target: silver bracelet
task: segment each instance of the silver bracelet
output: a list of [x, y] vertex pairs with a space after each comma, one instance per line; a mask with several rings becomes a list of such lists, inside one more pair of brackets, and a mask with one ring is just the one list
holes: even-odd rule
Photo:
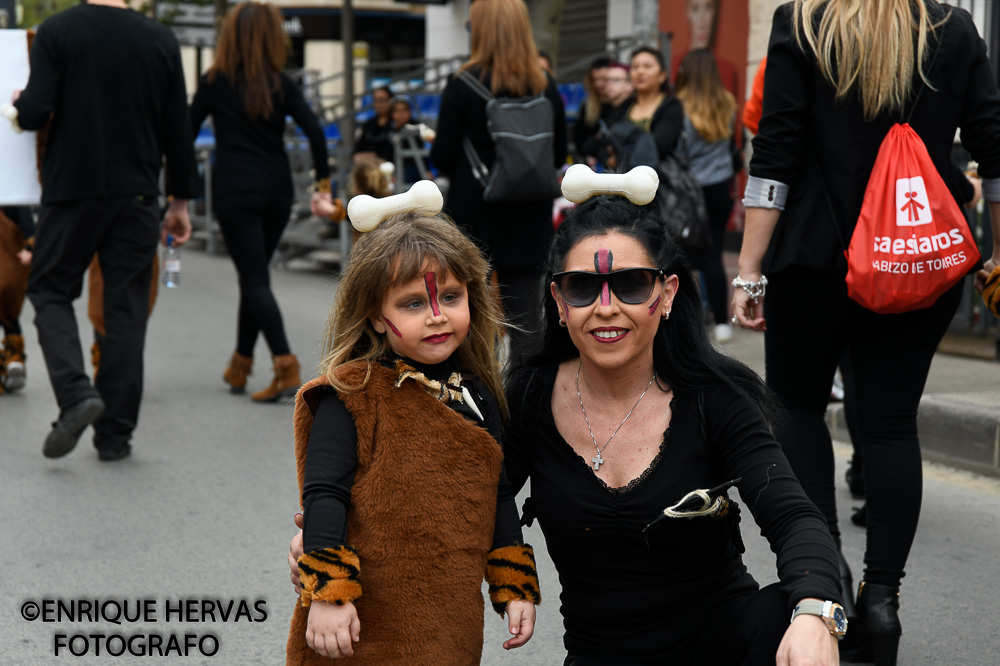
[[759, 280], [755, 282], [745, 280], [738, 276], [732, 280], [732, 286], [735, 288], [742, 288], [753, 300], [755, 304], [759, 303], [759, 299], [765, 296], [766, 291], [766, 287], [768, 283], [766, 277], [762, 275]]

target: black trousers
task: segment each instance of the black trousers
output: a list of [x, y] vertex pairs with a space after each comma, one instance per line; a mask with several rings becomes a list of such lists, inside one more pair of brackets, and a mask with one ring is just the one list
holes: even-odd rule
[[776, 583], [765, 587], [750, 595], [728, 601], [717, 608], [701, 624], [704, 628], [692, 637], [685, 648], [668, 655], [661, 655], [648, 659], [639, 659], [617, 655], [584, 655], [568, 654], [562, 666], [651, 666], [655, 664], [705, 664], [733, 666], [771, 666], [775, 664], [778, 647], [788, 627], [790, 614], [787, 596]]
[[270, 286], [269, 263], [288, 222], [292, 201], [291, 195], [260, 192], [219, 195], [216, 211], [227, 248], [239, 275], [240, 296], [236, 351], [244, 356], [252, 357], [258, 334], [262, 332], [273, 356], [290, 353], [280, 310]]
[[510, 343], [511, 359], [516, 358], [534, 345], [540, 325], [541, 307], [539, 297], [542, 273], [534, 271], [508, 270], [498, 270], [501, 295], [507, 321], [519, 328], [507, 328]]
[[708, 214], [711, 234], [711, 243], [702, 260], [700, 267], [706, 286], [706, 294], [712, 310], [715, 324], [729, 324], [729, 302], [727, 282], [722, 257], [725, 228], [733, 208], [730, 180], [702, 188]]
[[788, 420], [777, 427], [776, 437], [808, 496], [824, 514], [834, 535], [838, 535], [832, 443], [824, 418], [834, 373], [844, 351], [852, 386], [854, 436], [864, 451], [868, 521], [864, 580], [894, 587], [900, 583], [918, 523], [922, 493], [922, 469], [917, 427], [917, 410], [934, 353], [957, 309], [963, 291], [961, 282], [940, 297], [933, 307], [901, 314], [875, 314], [848, 298], [843, 274], [793, 267], [770, 276], [764, 307], [766, 321], [765, 352], [767, 382], [788, 409]]
[[[52, 386], [61, 411], [90, 396], [100, 395], [106, 405], [105, 413], [95, 422], [94, 444], [99, 448], [116, 448], [128, 442], [137, 423], [143, 387], [143, 355], [147, 321], [152, 262], [159, 236], [160, 214], [156, 197], [89, 199], [41, 206], [27, 294], [35, 309], [35, 322]], [[94, 387], [85, 371], [78, 327], [72, 304], [81, 293], [84, 274], [95, 253], [99, 255], [104, 281], [104, 313], [107, 335], [102, 346], [101, 369]]]

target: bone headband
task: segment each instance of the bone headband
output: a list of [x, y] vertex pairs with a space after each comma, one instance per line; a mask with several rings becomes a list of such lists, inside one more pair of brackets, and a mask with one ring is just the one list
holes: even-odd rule
[[356, 196], [348, 203], [348, 215], [354, 228], [361, 232], [373, 231], [386, 218], [411, 211], [433, 216], [439, 214], [443, 207], [443, 197], [438, 187], [433, 181], [423, 180], [415, 183], [407, 192], [377, 199], [367, 195]]
[[659, 183], [659, 178], [655, 170], [648, 166], [638, 166], [624, 174], [595, 173], [585, 164], [575, 164], [566, 171], [562, 181], [562, 192], [564, 197], [574, 203], [581, 203], [594, 196], [608, 194], [625, 196], [631, 202], [638, 205], [646, 205], [654, 199]]
[[18, 133], [22, 133], [22, 129], [19, 124], [18, 119], [19, 114], [18, 109], [9, 103], [4, 103], [0, 108], [0, 115], [10, 121], [13, 130]]

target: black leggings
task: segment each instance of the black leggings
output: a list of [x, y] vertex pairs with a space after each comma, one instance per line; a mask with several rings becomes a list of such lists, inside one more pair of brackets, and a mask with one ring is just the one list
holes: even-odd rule
[[240, 295], [236, 351], [243, 356], [252, 357], [258, 333], [262, 332], [273, 356], [290, 353], [280, 310], [270, 287], [269, 263], [289, 219], [292, 200], [290, 195], [252, 192], [220, 196], [217, 200], [216, 211], [227, 248], [239, 275]]
[[655, 664], [722, 664], [736, 666], [774, 666], [776, 659], [777, 649], [788, 626], [790, 613], [787, 596], [776, 583], [745, 597], [729, 600], [712, 610], [711, 616], [702, 623], [704, 629], [681, 649], [671, 654], [639, 659], [620, 655], [568, 654], [562, 666], [651, 666]]
[[838, 536], [832, 443], [824, 418], [834, 373], [845, 349], [850, 353], [843, 357], [853, 381], [848, 389], [853, 395], [854, 429], [864, 453], [868, 522], [864, 580], [892, 587], [899, 585], [918, 522], [922, 492], [921, 456], [917, 434], [917, 410], [935, 350], [957, 309], [963, 291], [961, 282], [940, 297], [932, 307], [907, 313], [882, 315], [865, 309], [848, 298], [843, 274], [792, 267], [770, 276], [764, 307], [767, 382], [788, 409], [788, 419], [776, 428], [776, 437], [808, 496], [826, 517], [833, 535]]
[[708, 215], [711, 233], [711, 243], [702, 260], [700, 268], [706, 287], [706, 294], [712, 310], [715, 324], [729, 324], [729, 301], [726, 276], [722, 260], [723, 244], [725, 229], [733, 207], [730, 180], [702, 188]]

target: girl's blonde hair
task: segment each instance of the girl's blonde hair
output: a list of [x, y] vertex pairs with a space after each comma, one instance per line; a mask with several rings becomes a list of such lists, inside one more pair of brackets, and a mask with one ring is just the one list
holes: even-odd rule
[[[389, 288], [406, 283], [422, 275], [431, 263], [440, 274], [449, 273], [467, 285], [471, 320], [471, 327], [465, 340], [452, 357], [458, 367], [474, 372], [496, 397], [503, 416], [507, 414], [497, 353], [498, 344], [503, 330], [503, 313], [488, 279], [490, 268], [479, 249], [444, 215], [432, 217], [410, 212], [388, 219], [373, 231], [363, 234], [352, 250], [350, 261], [341, 279], [336, 299], [327, 320], [320, 373], [339, 391], [350, 392], [363, 389], [375, 363], [394, 355], [384, 335], [375, 331], [371, 320], [379, 317]], [[368, 374], [360, 385], [347, 385], [338, 376], [338, 369], [356, 360], [368, 363]]]
[[350, 196], [367, 195], [376, 198], [382, 198], [391, 194], [390, 179], [388, 174], [381, 170], [379, 161], [369, 158], [358, 161], [350, 172], [348, 180], [348, 188]]
[[[851, 90], [857, 87], [866, 120], [872, 120], [883, 112], [902, 113], [911, 93], [914, 68], [927, 86], [934, 89], [924, 72], [924, 62], [928, 54], [928, 38], [948, 17], [935, 25], [923, 0], [795, 0], [794, 13], [797, 41], [804, 51], [803, 38], [816, 56], [821, 73], [835, 87], [837, 98], [845, 98]], [[823, 10], [817, 30], [816, 15]], [[917, 37], [916, 48], [913, 43], [914, 33]]]
[[232, 86], [240, 91], [247, 114], [251, 119], [269, 118], [273, 110], [272, 96], [281, 93], [280, 74], [286, 62], [289, 43], [284, 29], [281, 11], [275, 5], [244, 2], [233, 7], [226, 15], [219, 35], [214, 64], [207, 73], [208, 82], [212, 82], [218, 73], [223, 74]]
[[538, 52], [533, 37], [528, 10], [523, 0], [474, 0], [469, 9], [471, 36], [471, 58], [461, 69], [478, 67], [491, 76], [491, 88], [494, 96], [503, 90], [514, 96], [540, 93], [547, 88], [547, 79], [539, 63]]
[[723, 86], [713, 54], [709, 50], [700, 49], [689, 52], [683, 59], [676, 83], [676, 95], [683, 105], [685, 114], [689, 117], [695, 130], [708, 143], [730, 138], [733, 133], [733, 123], [736, 111], [736, 102], [734, 96]]

